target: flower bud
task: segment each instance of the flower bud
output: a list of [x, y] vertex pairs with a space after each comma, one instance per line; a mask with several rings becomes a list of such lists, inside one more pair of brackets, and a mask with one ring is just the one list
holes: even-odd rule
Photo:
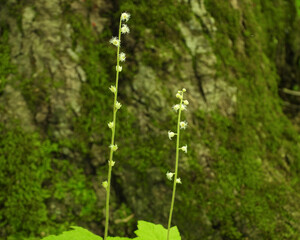
[[123, 105], [117, 101], [116, 104], [116, 106], [115, 106], [118, 111], [121, 107]]
[[102, 185], [106, 190], [108, 186], [108, 182], [107, 181], [103, 181], [102, 184]]
[[109, 89], [111, 92], [116, 93], [116, 87], [115, 86], [111, 86]]
[[122, 66], [116, 66], [116, 70], [117, 72], [121, 72], [122, 70]]
[[109, 146], [112, 150], [113, 151], [117, 151], [118, 150], [118, 146], [116, 145], [111, 145]]

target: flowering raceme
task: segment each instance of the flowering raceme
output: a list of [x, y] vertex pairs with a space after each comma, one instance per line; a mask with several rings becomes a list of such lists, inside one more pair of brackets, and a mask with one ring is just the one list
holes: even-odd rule
[[109, 223], [109, 200], [110, 196], [111, 176], [112, 168], [115, 164], [115, 161], [113, 161], [113, 155], [118, 149], [118, 145], [115, 144], [115, 140], [116, 120], [117, 111], [122, 107], [121, 103], [117, 101], [118, 93], [118, 87], [119, 75], [122, 70], [122, 66], [120, 66], [120, 62], [124, 62], [126, 58], [126, 54], [123, 52], [120, 53], [121, 41], [121, 35], [131, 32], [127, 24], [122, 24], [122, 22], [127, 22], [130, 18], [130, 14], [126, 12], [123, 12], [120, 17], [119, 32], [118, 37], [112, 37], [109, 42], [113, 45], [117, 47], [117, 54], [116, 77], [116, 81], [115, 85], [111, 85], [109, 89], [114, 95], [113, 116], [113, 120], [108, 123], [108, 128], [110, 128], [112, 133], [111, 142], [109, 146], [110, 150], [110, 157], [108, 161], [108, 180], [103, 181], [102, 185], [106, 191], [106, 200], [105, 221], [105, 225], [104, 240], [107, 240], [108, 231]]
[[[187, 121], [181, 121], [181, 112], [187, 110], [187, 105], [190, 103], [182, 97], [186, 91], [185, 87], [181, 90], [176, 93], [176, 98], [180, 99], [180, 104], [176, 104], [171, 108], [177, 113], [178, 111], [177, 131], [176, 133], [172, 131], [168, 130], [168, 136], [171, 141], [176, 134], [177, 136], [176, 151], [175, 172], [173, 173], [168, 171], [166, 174], [167, 179], [171, 181], [173, 180], [173, 191], [172, 196], [171, 205], [168, 224], [167, 239], [168, 240], [169, 240], [170, 231], [172, 216], [175, 198], [176, 188], [176, 184], [182, 184], [181, 178], [178, 178], [178, 168], [179, 154], [179, 150], [181, 150], [186, 153], [187, 153], [187, 145], [180, 147], [179, 148], [180, 138], [180, 130], [182, 129], [186, 129], [188, 124]], [[173, 175], [174, 175], [174, 179], [173, 179]]]

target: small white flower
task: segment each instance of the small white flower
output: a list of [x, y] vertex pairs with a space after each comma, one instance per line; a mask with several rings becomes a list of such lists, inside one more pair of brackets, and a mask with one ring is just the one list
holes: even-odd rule
[[112, 129], [114, 125], [114, 123], [113, 122], [109, 122], [108, 125], [109, 128]]
[[126, 12], [125, 12], [121, 14], [121, 19], [122, 21], [126, 21], [127, 22], [130, 18], [130, 14]]
[[116, 66], [116, 71], [121, 72], [122, 70], [122, 66]]
[[171, 141], [173, 139], [171, 138], [175, 136], [175, 133], [171, 131], [168, 131], [168, 136]]
[[177, 104], [172, 107], [175, 112], [176, 112], [180, 109], [180, 105], [178, 104]]
[[[115, 161], [112, 160], [111, 163], [112, 168], [115, 164]], [[109, 166], [110, 165], [110, 161], [108, 161]]]
[[116, 37], [112, 37], [110, 41], [110, 43], [118, 47], [120, 46], [120, 40]]
[[116, 106], [115, 106], [118, 111], [121, 107], [123, 105], [117, 101], [116, 104]]
[[111, 86], [109, 89], [111, 92], [116, 93], [116, 87], [115, 86]]
[[108, 186], [108, 182], [107, 181], [103, 181], [102, 184], [102, 185], [106, 190]]
[[180, 149], [186, 153], [187, 153], [187, 145], [184, 146], [180, 148]]
[[121, 28], [121, 33], [125, 34], [130, 32], [130, 31], [129, 27], [125, 24], [123, 24]]
[[112, 145], [108, 146], [113, 150], [111, 151], [117, 151], [118, 147], [117, 145]]
[[167, 179], [171, 181], [174, 174], [175, 173], [169, 172], [166, 173]]
[[182, 184], [181, 179], [182, 178], [177, 178], [176, 181], [176, 183], [181, 184]]
[[180, 128], [182, 129], [186, 129], [186, 128], [188, 124], [186, 121], [181, 121], [180, 124]]
[[183, 87], [182, 92], [186, 92], [186, 89], [184, 88]]
[[182, 95], [179, 91], [176, 95], [176, 98], [182, 99]]
[[121, 52], [119, 56], [121, 62], [124, 62], [126, 58], [126, 57], [125, 53]]
[[183, 102], [185, 105], [189, 105], [189, 104], [188, 100], [184, 100]]
[[187, 106], [185, 104], [181, 104], [181, 110], [183, 111], [187, 110]]

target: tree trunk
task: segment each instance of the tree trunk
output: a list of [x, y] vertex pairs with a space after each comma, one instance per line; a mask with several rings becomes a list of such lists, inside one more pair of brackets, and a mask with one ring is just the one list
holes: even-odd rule
[[182, 133], [181, 143], [188, 145], [188, 155], [180, 155], [179, 172], [183, 184], [178, 187], [172, 224], [177, 225], [183, 240], [215, 239], [295, 239], [300, 237], [299, 173], [300, 169], [298, 97], [280, 89], [299, 90], [299, 20], [294, 1], [242, 0], [143, 1], [69, 0], [1, 1], [0, 52], [2, 66], [0, 70], [1, 139], [0, 168], [0, 237], [17, 236], [26, 237], [30, 235], [40, 237], [67, 229], [71, 225], [78, 224], [103, 236], [105, 192], [100, 183], [106, 179], [110, 139], [107, 123], [111, 121], [113, 97], [108, 89], [115, 81], [116, 50], [109, 42], [110, 38], [117, 35], [120, 14], [125, 10], [133, 14], [129, 21], [130, 34], [122, 37], [121, 50], [128, 54], [120, 74], [119, 99], [123, 106], [118, 113], [116, 139], [119, 149], [116, 153], [112, 179], [111, 219], [110, 236], [134, 236], [137, 220], [151, 221], [166, 227], [172, 188], [165, 176], [167, 171], [174, 171], [175, 145], [168, 139], [167, 130], [175, 130], [176, 114], [172, 111], [177, 90], [187, 88], [186, 97], [190, 103], [184, 115], [189, 127]]

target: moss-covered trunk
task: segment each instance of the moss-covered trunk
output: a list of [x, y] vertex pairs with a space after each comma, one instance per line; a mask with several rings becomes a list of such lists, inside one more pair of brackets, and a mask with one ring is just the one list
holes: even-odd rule
[[177, 191], [173, 221], [178, 227], [184, 240], [216, 239], [298, 239], [300, 235], [300, 208], [299, 181], [300, 165], [298, 100], [296, 94], [300, 86], [299, 77], [299, 17], [296, 7], [299, 1], [287, 0], [193, 0], [189, 1], [129, 0], [114, 1], [102, 0], [34, 0], [30, 1], [14, 0], [6, 1], [0, 0], [0, 112], [0, 237], [15, 239], [32, 236], [38, 237], [58, 232], [76, 224], [103, 235], [105, 192], [100, 183], [106, 178], [110, 132], [106, 125], [111, 119], [112, 97], [108, 89], [114, 83], [115, 49], [108, 44], [110, 37], [116, 35], [120, 13], [126, 10], [132, 14], [130, 21], [131, 32], [124, 42], [127, 59], [120, 78], [120, 100], [123, 106], [118, 115], [116, 165], [113, 174], [110, 236], [133, 236], [137, 220], [141, 219], [166, 226], [172, 188], [165, 176], [166, 171], [174, 168], [174, 146], [167, 136], [167, 130], [174, 130], [176, 116], [172, 113], [173, 97], [177, 90], [185, 87], [190, 105], [185, 115], [189, 124], [182, 140], [189, 146], [189, 153], [181, 158], [179, 172], [182, 182]]

